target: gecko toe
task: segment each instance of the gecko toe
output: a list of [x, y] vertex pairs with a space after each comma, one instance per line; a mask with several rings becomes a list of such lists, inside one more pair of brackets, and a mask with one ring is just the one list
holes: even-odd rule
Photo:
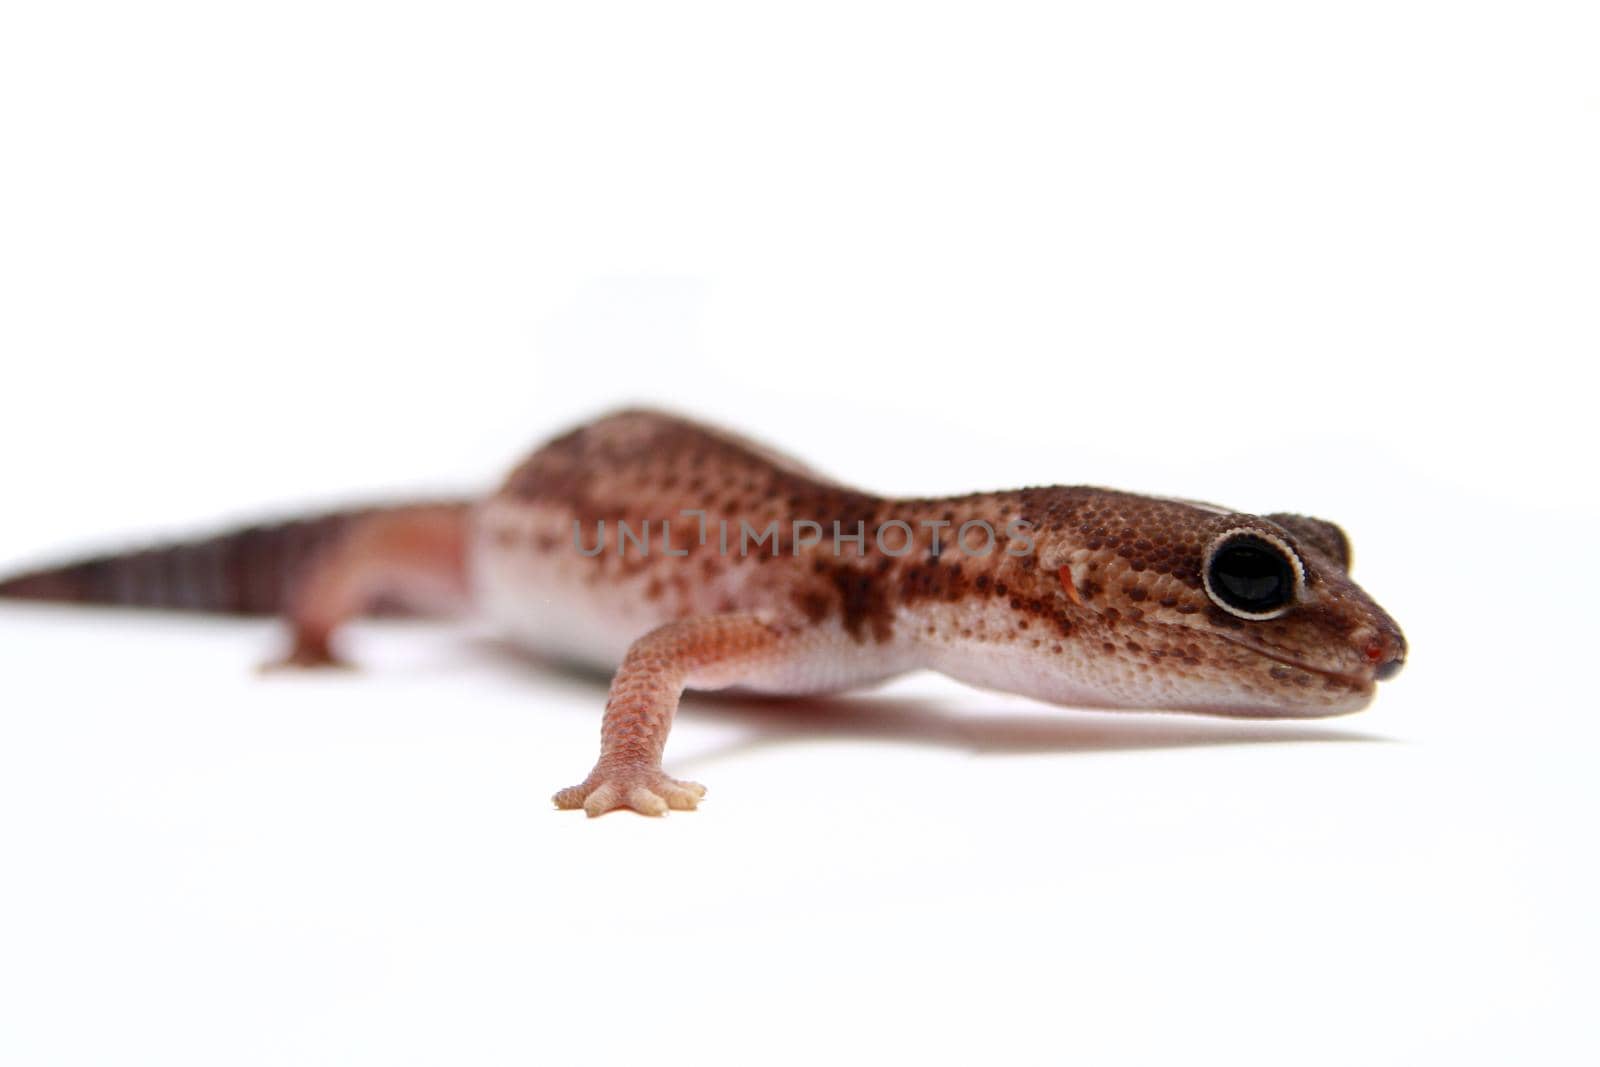
[[673, 781], [664, 788], [663, 794], [668, 806], [675, 810], [694, 810], [705, 793], [705, 787], [693, 782]]
[[334, 670], [354, 670], [352, 664], [335, 656], [329, 651], [297, 647], [281, 657], [259, 664], [258, 671], [263, 674], [270, 674], [295, 671]]
[[652, 790], [643, 786], [636, 786], [628, 792], [628, 806], [637, 812], [648, 815], [656, 816], [665, 814], [668, 809], [668, 802]]
[[621, 792], [613, 784], [607, 783], [599, 786], [589, 793], [582, 803], [583, 808], [588, 816], [592, 818], [600, 815], [619, 806], [624, 802]]

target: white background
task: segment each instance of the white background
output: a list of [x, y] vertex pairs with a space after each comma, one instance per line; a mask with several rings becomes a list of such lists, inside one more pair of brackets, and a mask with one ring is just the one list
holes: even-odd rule
[[0, 607], [0, 1058], [9, 1064], [900, 1062], [1595, 1063], [1596, 602], [1593, 361], [1600, 352], [1600, 37], [1590, 3], [872, 5], [15, 3], [0, 7], [0, 564], [317, 505], [492, 483], [527, 446], [608, 406], [648, 400], [745, 429], [869, 489], [925, 493], [1077, 481], [1327, 516], [1348, 529], [1360, 579], [1407, 629], [1411, 664], [1361, 717], [1313, 725], [1075, 713], [914, 676], [874, 694], [795, 707], [690, 699], [673, 736], [667, 767], [711, 787], [699, 813], [586, 820], [547, 803], [592, 762], [604, 687], [509, 658], [471, 629], [369, 624], [352, 634], [357, 676], [260, 679], [251, 668], [276, 647], [269, 624]]

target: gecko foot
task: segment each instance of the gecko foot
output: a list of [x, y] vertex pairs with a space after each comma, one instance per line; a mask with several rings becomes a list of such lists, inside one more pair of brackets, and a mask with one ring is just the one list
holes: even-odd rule
[[602, 770], [598, 768], [582, 784], [562, 790], [552, 798], [557, 807], [563, 809], [583, 808], [588, 816], [593, 817], [617, 808], [629, 808], [641, 814], [656, 816], [665, 814], [669, 809], [694, 810], [706, 791], [703, 785], [671, 778], [657, 768], [633, 767]]
[[302, 669], [329, 668], [349, 669], [351, 665], [334, 654], [325, 640], [316, 640], [297, 637], [292, 649], [282, 657], [262, 664], [261, 671], [268, 672]]

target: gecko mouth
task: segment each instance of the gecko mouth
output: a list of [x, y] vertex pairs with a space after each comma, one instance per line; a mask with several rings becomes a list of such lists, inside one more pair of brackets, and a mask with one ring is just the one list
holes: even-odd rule
[[1256, 645], [1238, 641], [1232, 643], [1283, 666], [1307, 673], [1344, 686], [1361, 693], [1371, 693], [1375, 687], [1375, 680], [1373, 675], [1339, 671], [1312, 665], [1291, 656]]

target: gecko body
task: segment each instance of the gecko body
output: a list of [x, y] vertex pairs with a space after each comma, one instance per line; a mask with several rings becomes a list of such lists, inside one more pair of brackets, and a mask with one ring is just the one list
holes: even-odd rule
[[603, 722], [601, 757], [586, 780], [555, 795], [556, 804], [596, 814], [619, 807], [651, 814], [695, 806], [705, 790], [664, 774], [661, 755], [682, 690], [736, 688], [779, 695], [838, 691], [920, 669], [1053, 703], [1106, 708], [1155, 708], [1265, 717], [1314, 717], [1358, 711], [1405, 660], [1406, 642], [1393, 620], [1349, 578], [1349, 543], [1336, 525], [1300, 515], [1248, 515], [1209, 505], [1073, 485], [911, 500], [847, 488], [743, 438], [657, 411], [625, 411], [585, 424], [538, 449], [485, 499], [347, 513], [33, 572], [0, 585], [0, 595], [287, 614], [295, 640], [285, 663], [312, 666], [334, 662], [331, 639], [341, 623], [376, 606], [480, 615], [537, 652], [615, 670]]

